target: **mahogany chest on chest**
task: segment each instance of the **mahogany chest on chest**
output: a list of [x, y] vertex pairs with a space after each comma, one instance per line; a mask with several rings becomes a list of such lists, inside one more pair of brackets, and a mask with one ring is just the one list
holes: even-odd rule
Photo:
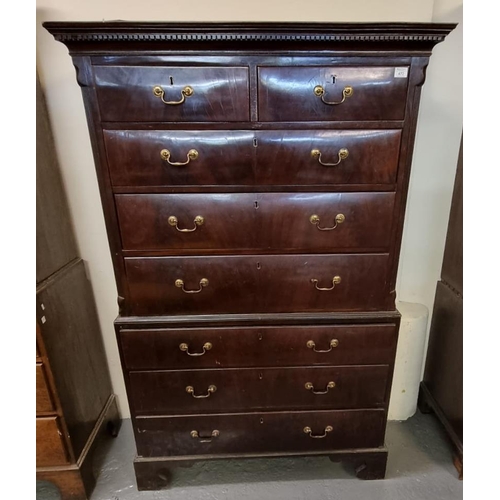
[[395, 285], [420, 92], [432, 48], [455, 26], [431, 24], [182, 24], [111, 22], [107, 23], [45, 23], [46, 28], [70, 50], [83, 93], [118, 290], [120, 312], [115, 325], [137, 446], [135, 466], [139, 489], [156, 489], [167, 482], [166, 468], [195, 460], [238, 457], [326, 454], [334, 460], [352, 460], [359, 478], [383, 478], [387, 456], [384, 437], [400, 316], [395, 307]]

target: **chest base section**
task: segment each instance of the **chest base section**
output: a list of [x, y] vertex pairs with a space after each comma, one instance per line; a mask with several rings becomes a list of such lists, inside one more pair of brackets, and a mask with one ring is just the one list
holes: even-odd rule
[[326, 455], [332, 460], [352, 463], [356, 477], [367, 479], [384, 479], [388, 452], [384, 445], [389, 400], [400, 319], [399, 312], [386, 313], [320, 314], [289, 314], [187, 317], [121, 317], [114, 321], [127, 389], [138, 455], [134, 463], [138, 489], [153, 490], [167, 487], [176, 468], [207, 460]]

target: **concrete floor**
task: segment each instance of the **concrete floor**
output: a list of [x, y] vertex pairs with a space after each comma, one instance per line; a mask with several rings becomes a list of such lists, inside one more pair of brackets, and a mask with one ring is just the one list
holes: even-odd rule
[[[125, 420], [118, 437], [104, 445], [98, 452], [96, 459], [99, 477], [91, 500], [295, 500], [457, 500], [463, 497], [462, 484], [452, 463], [452, 449], [435, 417], [418, 413], [406, 422], [389, 422], [386, 436], [389, 458], [386, 479], [378, 481], [365, 481], [357, 479], [349, 466], [330, 462], [328, 457], [283, 459], [262, 459], [206, 462], [195, 464], [192, 468], [175, 468], [170, 489], [152, 492], [137, 492], [132, 463], [134, 455], [134, 443], [130, 420]], [[42, 484], [37, 484], [37, 500], [56, 500], [60, 497]]]

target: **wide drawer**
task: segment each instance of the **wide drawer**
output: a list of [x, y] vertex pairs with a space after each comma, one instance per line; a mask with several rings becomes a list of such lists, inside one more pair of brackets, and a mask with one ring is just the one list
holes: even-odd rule
[[378, 447], [383, 446], [386, 422], [384, 409], [369, 410], [319, 411], [293, 412], [270, 412], [245, 414], [207, 415], [172, 417], [150, 417], [134, 419], [138, 455], [144, 457], [224, 454], [228, 453], [289, 452], [318, 451]]
[[330, 185], [353, 184], [391, 184], [396, 182], [401, 135], [401, 130], [319, 130], [297, 131], [270, 131], [257, 132], [258, 144], [256, 150], [258, 179], [260, 184], [285, 185]]
[[54, 411], [54, 407], [50, 391], [48, 387], [47, 380], [45, 375], [45, 371], [41, 363], [37, 363], [36, 368], [36, 413], [45, 413]]
[[254, 184], [254, 164], [253, 131], [170, 131], [120, 130], [104, 130], [104, 139], [112, 185], [119, 186], [192, 185], [198, 186], [209, 185]]
[[398, 330], [396, 324], [373, 324], [367, 325], [306, 326], [274, 327], [221, 328], [145, 329], [124, 329], [119, 332], [120, 345], [125, 367], [131, 370], [164, 369], [217, 368], [263, 366], [353, 365], [358, 364], [392, 364], [396, 347]]
[[349, 121], [404, 120], [408, 78], [397, 76], [408, 72], [408, 67], [380, 66], [359, 67], [337, 66], [325, 67], [312, 66], [308, 67], [258, 67], [258, 78], [259, 121]]
[[103, 133], [112, 185], [118, 186], [151, 186], [264, 185], [305, 185], [380, 184], [392, 184], [396, 181], [401, 135], [401, 130], [357, 130], [257, 131], [115, 130], [106, 129]]
[[307, 255], [261, 255], [241, 256], [124, 258], [129, 289], [128, 314], [137, 315], [279, 312], [364, 311], [386, 310], [389, 300], [387, 278], [388, 254]]
[[182, 414], [228, 412], [259, 410], [281, 410], [373, 408], [384, 406], [389, 367], [385, 365], [374, 366], [279, 368], [208, 369], [200, 370], [129, 372], [129, 394], [135, 414]]
[[161, 121], [166, 122], [245, 121], [249, 120], [249, 99], [248, 68], [238, 67], [118, 66], [94, 66], [95, 80], [100, 111], [102, 121]]
[[386, 251], [390, 242], [395, 193], [260, 193], [250, 194], [237, 193], [233, 194], [155, 194], [115, 195], [123, 247], [127, 250], [154, 250], [181, 251], [194, 250], [205, 253], [229, 253], [233, 250], [271, 252], [292, 252], [296, 253], [312, 251], [322, 252], [347, 251]]
[[55, 466], [68, 463], [66, 451], [62, 437], [62, 433], [60, 429], [59, 419], [56, 417], [40, 417], [36, 419], [36, 466]]

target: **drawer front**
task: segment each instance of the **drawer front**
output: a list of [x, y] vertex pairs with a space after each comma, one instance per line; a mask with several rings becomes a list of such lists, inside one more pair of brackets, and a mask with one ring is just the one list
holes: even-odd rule
[[257, 410], [343, 409], [383, 407], [389, 370], [387, 365], [377, 366], [284, 368], [262, 368], [142, 372], [129, 372], [131, 400], [136, 415], [231, 412]]
[[102, 121], [161, 121], [166, 122], [245, 121], [249, 120], [249, 98], [248, 69], [243, 67], [181, 67], [165, 66], [161, 67], [115, 66], [94, 66], [96, 87]]
[[181, 369], [271, 366], [345, 365], [368, 364], [392, 364], [397, 342], [397, 326], [393, 324], [369, 325], [307, 326], [230, 328], [121, 330], [119, 336], [125, 367], [130, 370], [161, 369]]
[[[195, 186], [239, 184], [248, 185], [254, 184], [254, 165], [253, 131], [159, 131], [131, 130], [104, 130], [104, 137], [112, 185], [118, 186], [148, 186], [191, 185]], [[189, 155], [192, 150], [196, 152]]]
[[[191, 416], [154, 418], [138, 418], [134, 420], [138, 455], [144, 457], [224, 454], [228, 453], [289, 452], [318, 451], [379, 447], [383, 445], [386, 423], [384, 410], [347, 410], [342, 411], [271, 412], [246, 414]], [[326, 436], [323, 438], [314, 438], [310, 436], [319, 436]]]
[[259, 121], [343, 121], [404, 120], [408, 78], [395, 78], [395, 66], [382, 67], [259, 67], [258, 75]]
[[205, 253], [217, 253], [241, 250], [270, 252], [283, 251], [304, 252], [311, 251], [325, 252], [342, 250], [361, 251], [365, 249], [385, 250], [389, 247], [395, 193], [267, 193], [237, 194], [167, 194], [115, 195], [119, 218], [123, 248], [129, 250], [195, 250]]
[[367, 311], [386, 309], [388, 301], [387, 281], [388, 254], [310, 255], [278, 255], [195, 257], [170, 257], [126, 258], [125, 265], [129, 288], [129, 311], [131, 315], [192, 314], [272, 312]]
[[257, 132], [258, 145], [256, 149], [259, 180], [261, 184], [286, 185], [305, 185], [374, 184], [392, 184], [396, 182], [401, 136], [401, 130], [311, 130], [307, 131], [273, 131]]
[[41, 363], [37, 363], [36, 368], [36, 410], [37, 414], [51, 412], [55, 410], [48, 385], [43, 366]]
[[36, 466], [54, 466], [67, 464], [68, 460], [60, 429], [59, 420], [57, 417], [36, 418]]

